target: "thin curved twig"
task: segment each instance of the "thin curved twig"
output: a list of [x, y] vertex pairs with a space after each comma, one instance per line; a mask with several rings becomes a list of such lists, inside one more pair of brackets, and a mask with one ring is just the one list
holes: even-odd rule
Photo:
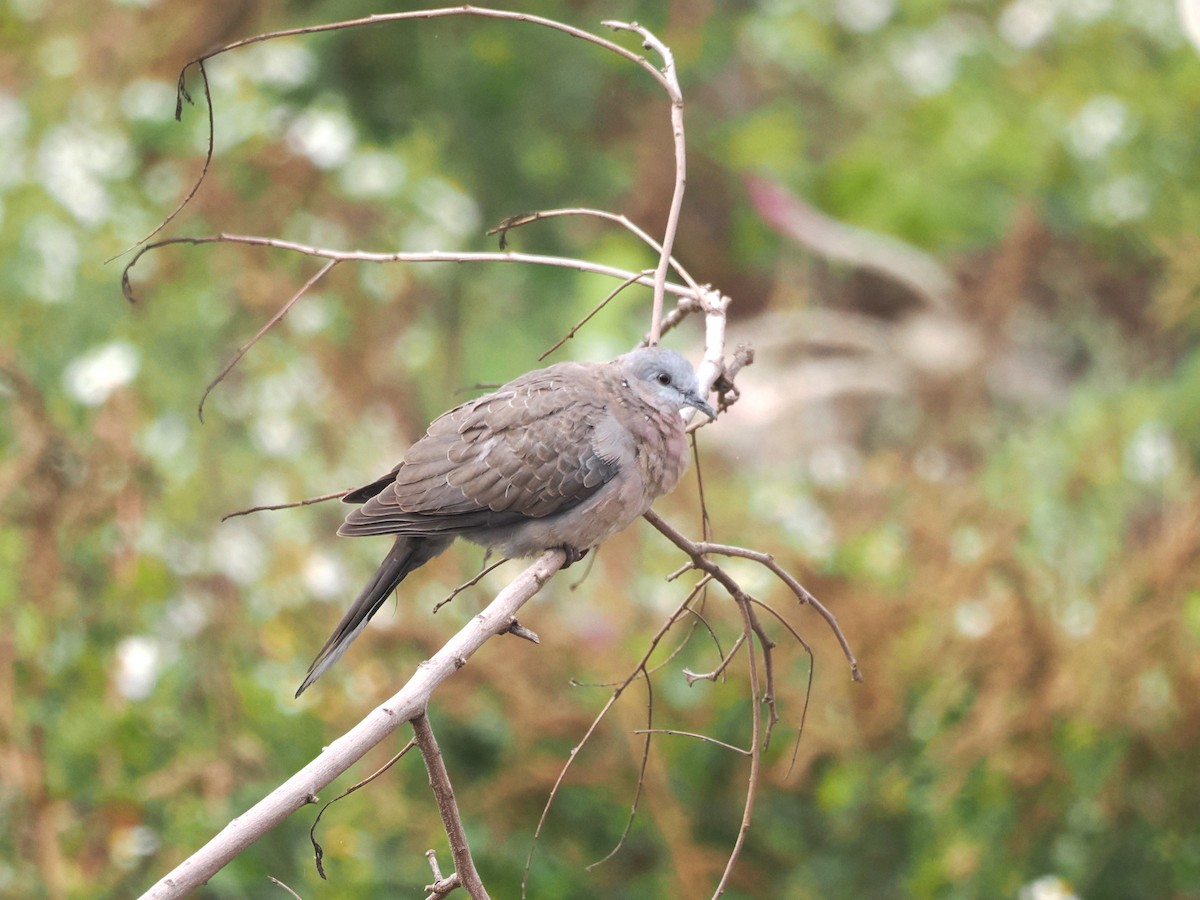
[[684, 668], [682, 673], [690, 686], [699, 681], [705, 681], [716, 682], [723, 674], [746, 641], [746, 634], [741, 634], [731, 646], [730, 652], [725, 654], [714, 669], [705, 673], [696, 673]]
[[[574, 258], [524, 253], [419, 251], [382, 253], [378, 252], [332, 250], [280, 239], [251, 235], [221, 233], [212, 235], [168, 238], [141, 246], [122, 272], [122, 292], [130, 302], [136, 302], [130, 279], [130, 271], [144, 254], [162, 247], [177, 244], [202, 245], [220, 243], [231, 243], [277, 249], [317, 258], [347, 262], [390, 263], [397, 262], [461, 263], [480, 262], [520, 263], [556, 267], [621, 279], [633, 279], [633, 283], [653, 286], [653, 280], [648, 276], [615, 267]], [[668, 282], [665, 287], [666, 292], [679, 296], [690, 296], [691, 290], [688, 286]]]
[[284, 510], [312, 505], [334, 499], [339, 499], [347, 495], [351, 489], [347, 489], [301, 500], [282, 504], [273, 504], [256, 506], [226, 514], [219, 519], [222, 523], [231, 519], [260, 512]]
[[[215, 135], [214, 114], [210, 84], [203, 58], [193, 61], [197, 67], [201, 78], [205, 98], [208, 123], [208, 131], [206, 155], [199, 175], [189, 190], [172, 211], [148, 233], [121, 252], [105, 260], [105, 265], [109, 264], [132, 250], [144, 244], [165, 228], [195, 197], [209, 170], [214, 157]], [[178, 75], [175, 117], [176, 121], [182, 121], [183, 102], [194, 105], [194, 102], [186, 87], [186, 71], [194, 63], [188, 63]]]
[[626, 279], [612, 291], [567, 332], [560, 340], [538, 356], [537, 361], [541, 362], [569, 341], [573, 339], [580, 329], [585, 325], [623, 291], [636, 282], [652, 273], [648, 271], [633, 274]]
[[789, 777], [793, 770], [798, 756], [800, 741], [803, 735], [810, 706], [815, 678], [815, 656], [811, 647], [784, 616], [768, 604], [754, 598], [753, 602], [767, 611], [776, 619], [803, 648], [809, 658], [809, 667], [804, 700], [801, 710], [800, 720], [797, 727], [797, 736], [789, 764], [788, 771]]
[[645, 674], [647, 662], [667, 632], [684, 613], [691, 602], [702, 590], [708, 579], [702, 578], [670, 615], [651, 639], [648, 648], [627, 678], [615, 687], [612, 694], [578, 743], [572, 749], [568, 759], [561, 769], [552, 787], [536, 827], [524, 870], [522, 882], [522, 899], [527, 896], [528, 885], [533, 859], [539, 839], [559, 790], [568, 772], [582, 749], [589, 741], [609, 711], [632, 682], [638, 677]]
[[[762, 717], [759, 700], [760, 692], [758, 667], [755, 661], [754, 641], [747, 640], [749, 660], [748, 665], [752, 714], [752, 739], [749, 755], [750, 762], [747, 789], [742, 817], [737, 836], [721, 878], [713, 894], [714, 900], [724, 893], [740, 854], [750, 827], [761, 776], [762, 753], [764, 744]], [[755, 617], [745, 594], [733, 597], [743, 617], [743, 636], [755, 629]]]
[[490, 573], [511, 560], [506, 557], [482, 568], [480, 572], [467, 581], [454, 588], [451, 593], [437, 603], [431, 610], [434, 615], [443, 607], [465, 590], [477, 584]]
[[633, 827], [645, 786], [645, 776], [648, 766], [652, 740], [654, 707], [653, 696], [653, 682], [646, 670], [644, 661], [640, 668], [646, 688], [647, 696], [647, 723], [645, 729], [640, 729], [635, 732], [645, 735], [643, 745], [634, 795], [622, 833], [614, 845], [605, 856], [584, 867], [589, 872], [615, 857], [623, 847]]
[[607, 21], [603, 24], [618, 30], [629, 30], [641, 35], [644, 48], [654, 50], [663, 60], [660, 82], [670, 96], [673, 143], [675, 154], [675, 181], [658, 265], [655, 273], [653, 305], [649, 343], [652, 347], [659, 342], [664, 304], [666, 277], [674, 241], [677, 231], [686, 182], [686, 146], [684, 134], [683, 103], [682, 91], [678, 81], [673, 54], [667, 46], [648, 30], [635, 22], [629, 23]]
[[[510, 217], [487, 231], [488, 235], [501, 235], [500, 249], [506, 249], [506, 235], [508, 231], [545, 219], [570, 216], [579, 216], [595, 218], [616, 223], [634, 235], [661, 257], [664, 249], [663, 245], [625, 215], [595, 208], [579, 207], [535, 211]], [[669, 266], [698, 295], [702, 290], [701, 286], [674, 256], [668, 256]]]
[[750, 756], [750, 751], [702, 734], [672, 729], [636, 729], [633, 734], [662, 734], [675, 735], [692, 738], [704, 742], [714, 744], [744, 756]]
[[845, 656], [851, 667], [852, 679], [860, 683], [863, 679], [860, 667], [847, 639], [838, 624], [836, 616], [805, 588], [789, 573], [779, 565], [772, 554], [735, 546], [709, 542], [691, 544], [696, 553], [702, 555], [710, 553], [747, 559], [758, 563], [766, 568], [788, 587], [801, 603], [811, 606], [828, 624], [838, 640]]
[[259, 330], [251, 339], [241, 346], [214, 379], [206, 387], [199, 402], [197, 410], [200, 422], [204, 422], [204, 405], [212, 390], [223, 381], [237, 364], [256, 343], [288, 313], [295, 303], [338, 264], [340, 260], [330, 259], [320, 270], [307, 280], [277, 312]]
[[315, 866], [319, 875], [322, 880], [328, 880], [323, 864], [324, 850], [321, 844], [316, 840], [316, 831], [324, 814], [331, 806], [371, 783], [384, 774], [397, 762], [416, 746], [416, 742], [413, 738], [405, 746], [374, 772], [352, 785], [336, 797], [324, 804], [309, 829], [309, 837], [314, 853]]

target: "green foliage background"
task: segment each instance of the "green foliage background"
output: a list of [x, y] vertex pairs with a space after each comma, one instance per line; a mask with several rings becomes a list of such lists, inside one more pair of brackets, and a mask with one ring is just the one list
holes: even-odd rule
[[[738, 571], [815, 645], [813, 697], [792, 766], [810, 662], [783, 633], [777, 654], [783, 720], [731, 897], [1050, 897], [1050, 875], [1084, 898], [1200, 897], [1197, 741], [1200, 736], [1200, 365], [1196, 284], [1200, 278], [1200, 61], [1167, 0], [876, 0], [546, 2], [524, 8], [590, 29], [609, 18], [642, 21], [674, 48], [687, 101], [690, 178], [678, 257], [734, 299], [735, 334], [760, 342], [759, 362], [742, 377], [743, 403], [700, 437], [706, 495], [718, 539], [769, 550], [835, 611], [868, 676], [854, 686], [825, 626], [747, 568]], [[229, 246], [164, 249], [134, 269], [135, 306], [121, 300], [117, 255], [172, 210], [203, 164], [204, 108], [172, 121], [177, 70], [199, 51], [255, 32], [413, 7], [342, 1], [221, 3], [6, 0], [0, 8], [0, 444], [0, 896], [133, 897], [383, 699], [502, 583], [505, 571], [434, 617], [430, 606], [476, 570], [479, 553], [459, 547], [406, 584], [397, 605], [301, 703], [290, 699], [307, 663], [383, 550], [372, 542], [333, 542], [339, 511], [327, 505], [219, 522], [235, 509], [342, 489], [380, 475], [461, 389], [521, 373], [613, 286], [591, 276], [519, 266], [342, 266], [214, 392], [201, 426], [194, 405], [221, 364], [315, 270], [311, 261]], [[257, 45], [212, 62], [218, 158], [200, 194], [165, 234], [246, 233], [370, 250], [493, 249], [483, 230], [514, 212], [575, 205], [609, 208], [660, 230], [672, 188], [667, 102], [650, 80], [615, 57], [535, 26], [445, 18]], [[607, 544], [585, 581], [563, 575], [527, 611], [541, 647], [493, 642], [439, 693], [431, 712], [492, 896], [516, 896], [532, 833], [553, 779], [609, 691], [571, 685], [622, 679], [684, 588], [661, 580], [681, 561], [643, 526]], [[576, 763], [535, 856], [531, 897], [693, 897], [711, 892], [737, 832], [748, 769], [740, 756], [677, 736], [655, 740], [639, 814], [623, 851], [589, 873], [620, 837], [636, 782], [646, 694], [631, 691]], [[894, 349], [920, 302], [877, 277], [827, 264], [770, 231], [746, 195], [745, 176], [768, 177], [836, 218], [919, 246], [957, 273], [957, 322], [976, 338], [975, 365], [949, 376], [911, 366], [880, 391], [837, 379], [841, 335], [814, 338], [815, 311], [877, 329]], [[329, 811], [321, 824], [329, 882], [314, 874], [304, 813], [252, 847], [199, 893], [207, 897], [284, 896], [269, 874], [306, 897], [424, 896], [427, 846], [449, 859], [421, 765], [414, 758]], [[680, 670], [712, 668], [720, 653], [698, 635], [655, 676], [655, 723], [746, 745], [750, 714], [744, 670], [688, 689]], [[653, 263], [643, 248], [595, 221], [545, 222], [511, 236], [517, 250], [574, 254], [635, 269]], [[646, 294], [627, 294], [559, 354], [599, 360], [631, 346], [646, 327]], [[666, 516], [699, 531], [694, 486], [659, 504]], [[727, 647], [738, 617], [715, 595], [705, 613]], [[689, 325], [670, 342], [694, 352], [701, 336]]]

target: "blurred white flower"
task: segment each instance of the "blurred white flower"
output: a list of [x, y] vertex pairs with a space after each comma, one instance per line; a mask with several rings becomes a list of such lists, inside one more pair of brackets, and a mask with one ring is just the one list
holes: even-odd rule
[[237, 583], [244, 584], [256, 579], [261, 574], [264, 564], [264, 553], [261, 540], [256, 533], [243, 523], [235, 521], [225, 523], [213, 539], [209, 547], [209, 559], [212, 566]]
[[956, 606], [954, 617], [955, 626], [959, 633], [967, 637], [976, 638], [981, 638], [990, 632], [994, 624], [994, 617], [989, 609], [982, 601], [963, 601]]
[[395, 196], [406, 182], [407, 168], [402, 158], [396, 154], [377, 151], [354, 153], [339, 170], [339, 178], [343, 189], [348, 196], [362, 198]]
[[109, 849], [110, 857], [117, 868], [131, 869], [145, 857], [154, 853], [161, 844], [156, 831], [144, 825], [117, 827], [109, 836]]
[[1094, 191], [1090, 199], [1092, 210], [1098, 218], [1110, 224], [1118, 224], [1138, 219], [1144, 216], [1150, 210], [1150, 192], [1146, 180], [1138, 175], [1127, 175], [1115, 178]]
[[142, 700], [149, 696], [155, 685], [159, 674], [161, 662], [161, 647], [157, 640], [148, 636], [139, 635], [126, 638], [119, 643], [116, 650], [116, 663], [115, 682], [117, 691], [128, 700]]
[[836, 0], [834, 7], [834, 14], [839, 23], [849, 30], [861, 33], [866, 33], [876, 30], [887, 22], [895, 12], [897, 4], [895, 0]]
[[1058, 616], [1060, 626], [1071, 637], [1081, 639], [1088, 637], [1094, 630], [1097, 619], [1097, 610], [1091, 601], [1081, 598], [1075, 598], [1068, 602]]
[[857, 475], [862, 466], [861, 454], [855, 446], [845, 442], [821, 443], [811, 451], [808, 461], [809, 475], [813, 482], [819, 486], [832, 488], [846, 485]]
[[1066, 129], [1068, 144], [1075, 156], [1084, 159], [1098, 159], [1112, 146], [1128, 135], [1129, 115], [1125, 104], [1119, 99], [1110, 95], [1099, 95], [1090, 99], [1069, 122]]
[[[480, 220], [479, 208], [471, 197], [448, 182], [438, 178], [428, 178], [417, 184], [415, 192], [416, 200], [422, 211], [428, 214], [448, 237], [459, 237], [478, 231]], [[435, 241], [430, 246], [436, 246], [440, 241]]]
[[1137, 483], [1148, 484], [1162, 481], [1169, 475], [1176, 463], [1176, 453], [1175, 446], [1170, 430], [1160, 421], [1149, 421], [1141, 425], [1131, 438], [1124, 451], [1123, 469], [1127, 478]]
[[899, 75], [913, 92], [920, 96], [932, 96], [942, 92], [952, 84], [957, 76], [961, 58], [971, 50], [975, 42], [971, 20], [948, 18], [928, 30], [907, 36], [893, 43], [891, 50], [891, 60]]
[[139, 368], [139, 360], [135, 349], [125, 342], [114, 342], [103, 346], [75, 360], [66, 369], [64, 379], [67, 390], [75, 399], [89, 406], [99, 406], [118, 388], [128, 384], [135, 376]]
[[292, 122], [287, 132], [287, 144], [292, 151], [307, 158], [318, 168], [330, 169], [344, 164], [351, 155], [356, 138], [353, 124], [343, 111], [328, 109], [309, 109], [300, 113]]
[[1009, 44], [1018, 49], [1028, 49], [1044, 39], [1053, 29], [1056, 16], [1056, 10], [1052, 0], [1014, 0], [1001, 14], [998, 24], [999, 33]]
[[41, 214], [29, 221], [25, 226], [21, 241], [22, 251], [20, 258], [13, 263], [22, 286], [32, 296], [45, 303], [58, 303], [69, 299], [75, 290], [80, 254], [76, 232], [71, 226], [48, 214]]
[[139, 432], [136, 438], [138, 449], [162, 462], [170, 462], [186, 449], [189, 435], [189, 427], [183, 417], [175, 413], [168, 413], [154, 419], [151, 423]]
[[1113, 12], [1113, 0], [1069, 0], [1060, 6], [1061, 12], [1075, 21], [1085, 23], [1092, 22], [1102, 18]]
[[320, 599], [328, 599], [339, 596], [343, 591], [347, 581], [344, 569], [339, 559], [329, 554], [318, 552], [310, 556], [304, 565], [303, 574], [304, 584], [309, 592]]
[[308, 434], [292, 417], [276, 412], [261, 415], [251, 424], [251, 437], [256, 447], [265, 454], [276, 457], [290, 457], [302, 450], [308, 441]]
[[169, 605], [165, 612], [164, 621], [173, 639], [186, 639], [194, 637], [206, 626], [209, 620], [209, 601], [201, 594], [185, 593]]
[[6, 142], [19, 140], [27, 134], [29, 122], [29, 115], [24, 103], [18, 98], [4, 92], [0, 92], [0, 138]]
[[1063, 879], [1054, 875], [1045, 875], [1020, 888], [1019, 900], [1080, 900]]
[[65, 123], [50, 129], [39, 144], [37, 152], [37, 179], [43, 188], [83, 224], [96, 225], [108, 215], [110, 200], [104, 180], [126, 174], [133, 158], [128, 142], [122, 134], [77, 123]]
[[132, 82], [122, 90], [119, 100], [121, 110], [129, 120], [156, 120], [169, 121], [173, 117], [176, 99], [176, 87], [165, 81], [149, 79], [139, 79]]
[[1200, 0], [1177, 0], [1177, 11], [1184, 34], [1196, 50], [1200, 53]]
[[287, 88], [298, 87], [310, 80], [316, 68], [316, 61], [311, 51], [300, 44], [273, 41], [258, 44], [248, 49], [250, 57], [249, 65], [250, 76], [261, 83]]

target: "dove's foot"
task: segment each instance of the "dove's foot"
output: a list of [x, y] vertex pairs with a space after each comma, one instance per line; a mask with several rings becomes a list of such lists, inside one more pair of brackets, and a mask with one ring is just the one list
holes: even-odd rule
[[561, 569], [565, 569], [584, 558], [588, 552], [586, 548], [582, 550], [569, 546], [564, 546], [561, 548], [564, 552], [566, 557]]

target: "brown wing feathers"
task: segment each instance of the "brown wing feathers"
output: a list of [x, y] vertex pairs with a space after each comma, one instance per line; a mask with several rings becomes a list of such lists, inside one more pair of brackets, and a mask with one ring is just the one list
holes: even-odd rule
[[481, 527], [494, 527], [559, 513], [580, 503], [616, 474], [617, 466], [598, 457], [592, 445], [592, 420], [604, 412], [605, 404], [559, 377], [515, 381], [508, 389], [463, 405], [434, 421], [424, 437], [410, 448], [403, 464], [387, 476], [347, 495], [347, 501], [367, 501], [359, 510], [352, 511], [338, 533], [348, 535], [394, 533], [417, 534], [451, 534]]

